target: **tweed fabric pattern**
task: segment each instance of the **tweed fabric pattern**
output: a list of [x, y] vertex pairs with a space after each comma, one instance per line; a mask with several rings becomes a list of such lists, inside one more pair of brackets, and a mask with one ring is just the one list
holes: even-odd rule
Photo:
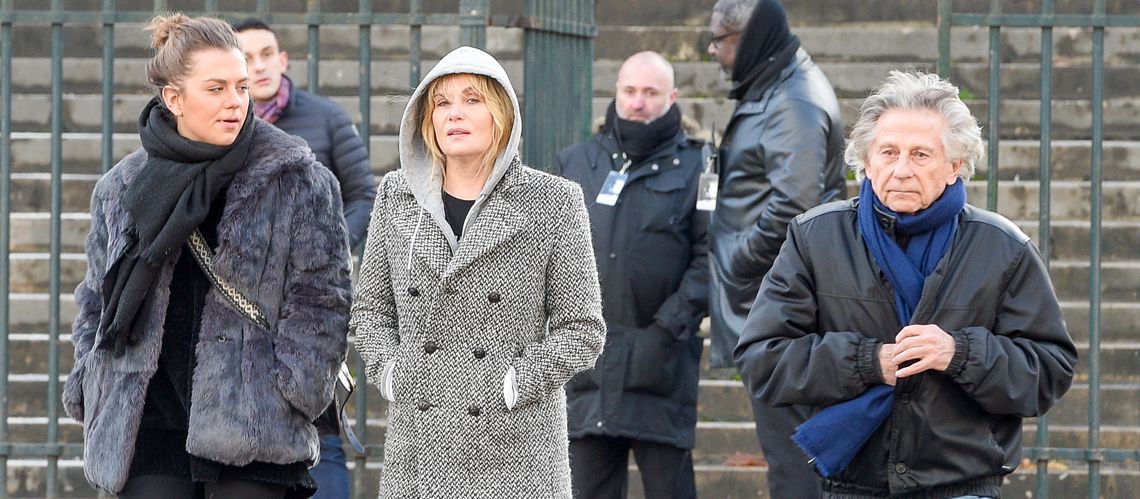
[[[470, 220], [454, 254], [442, 228], [417, 201], [401, 169], [384, 176], [372, 217], [350, 323], [370, 381], [380, 386], [384, 366], [394, 359], [393, 380], [396, 401], [389, 404], [380, 497], [473, 497], [502, 498], [571, 497], [564, 384], [576, 373], [592, 367], [604, 344], [605, 330], [588, 219], [580, 188], [572, 182], [527, 168], [514, 158], [486, 200], [476, 220]], [[503, 396], [504, 377], [509, 367], [516, 369], [519, 398], [513, 409], [508, 409]]]
[[[238, 288], [266, 313], [269, 329], [254, 324], [233, 308], [216, 288], [209, 291], [202, 312], [200, 336], [197, 344], [186, 451], [193, 455], [236, 467], [255, 461], [281, 464], [314, 461], [318, 455], [318, 435], [311, 422], [331, 403], [335, 377], [347, 350], [347, 323], [351, 290], [347, 236], [336, 179], [318, 164], [303, 141], [257, 119], [249, 159], [228, 188], [224, 213], [218, 227], [218, 247], [211, 264], [218, 276]], [[88, 271], [74, 293], [78, 309], [72, 331], [76, 361], [62, 393], [66, 413], [84, 424], [84, 470], [89, 483], [112, 494], [122, 489], [130, 469], [148, 385], [157, 368], [174, 265], [183, 250], [179, 250], [160, 270], [153, 307], [144, 314], [144, 336], [119, 357], [93, 347], [101, 334], [98, 327], [102, 310], [101, 283], [108, 266], [127, 250], [130, 216], [120, 202], [122, 194], [146, 162], [146, 151], [138, 150], [122, 160], [97, 183], [91, 202], [92, 226], [86, 242]]]

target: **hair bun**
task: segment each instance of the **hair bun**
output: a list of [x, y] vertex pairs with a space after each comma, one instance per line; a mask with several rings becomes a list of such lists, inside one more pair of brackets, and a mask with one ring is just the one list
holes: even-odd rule
[[191, 19], [187, 16], [181, 13], [171, 13], [173, 14], [160, 15], [153, 18], [149, 23], [146, 29], [152, 32], [151, 45], [153, 49], [161, 49], [168, 41], [174, 31], [184, 24], [188, 23]]

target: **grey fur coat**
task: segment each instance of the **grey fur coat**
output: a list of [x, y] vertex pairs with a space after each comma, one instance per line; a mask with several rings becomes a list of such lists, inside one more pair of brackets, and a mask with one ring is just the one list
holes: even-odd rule
[[[442, 59], [413, 95], [401, 131], [401, 169], [386, 175], [381, 183], [369, 229], [351, 322], [370, 382], [392, 386], [379, 495], [386, 498], [570, 498], [565, 383], [576, 373], [592, 367], [601, 351], [605, 332], [588, 219], [580, 188], [575, 183], [524, 167], [516, 157], [521, 126], [516, 119], [511, 138], [466, 220], [458, 242], [443, 216], [440, 167], [432, 165], [414, 122], [414, 104], [429, 81], [449, 72], [477, 72], [497, 78], [514, 98], [501, 67], [486, 53], [464, 47]], [[505, 390], [518, 396], [512, 408], [506, 403]], [[516, 384], [504, 382], [509, 370], [515, 373]]]
[[[255, 460], [274, 463], [313, 462], [318, 454], [318, 436], [311, 422], [330, 404], [336, 370], [345, 356], [348, 311], [351, 289], [346, 231], [337, 183], [301, 140], [257, 119], [249, 158], [228, 189], [224, 214], [218, 226], [219, 246], [211, 263], [218, 274], [260, 305], [271, 325], [267, 331], [237, 313], [214, 288], [210, 290], [204, 307], [193, 375], [187, 452], [229, 465], [243, 465]], [[119, 358], [97, 348], [104, 272], [126, 250], [129, 216], [119, 199], [146, 162], [146, 152], [140, 149], [123, 159], [97, 183], [91, 202], [92, 227], [86, 242], [88, 271], [74, 294], [79, 309], [72, 330], [76, 361], [63, 390], [65, 412], [84, 424], [84, 464], [86, 477], [95, 487], [114, 493], [122, 489], [128, 475], [148, 384], [157, 367], [175, 256], [161, 269], [154, 308], [144, 318], [148, 326], [142, 338]]]

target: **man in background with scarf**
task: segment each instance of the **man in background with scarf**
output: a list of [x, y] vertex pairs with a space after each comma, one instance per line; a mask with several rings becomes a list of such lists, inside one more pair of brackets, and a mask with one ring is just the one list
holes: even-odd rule
[[[711, 367], [727, 367], [761, 282], [779, 251], [791, 218], [817, 205], [845, 197], [843, 151], [843, 129], [838, 101], [826, 77], [791, 34], [783, 7], [776, 0], [719, 0], [713, 7], [710, 24], [712, 38], [706, 49], [733, 81], [729, 97], [738, 101], [720, 146], [719, 192], [709, 229], [711, 267], [710, 286], [711, 352]], [[818, 496], [817, 478], [789, 437], [795, 426], [805, 420], [810, 411], [805, 407], [772, 407], [752, 399], [757, 434], [769, 466], [768, 485], [774, 499], [800, 499]]]
[[935, 75], [895, 72], [862, 105], [844, 156], [862, 182], [859, 197], [818, 207], [794, 219], [783, 248], [763, 283], [734, 356], [753, 397], [772, 405], [810, 405], [820, 411], [797, 429], [794, 438], [822, 476], [823, 498], [855, 499], [878, 497], [999, 498], [1003, 476], [1014, 471], [1020, 460], [1022, 418], [1042, 416], [1070, 388], [1077, 358], [1045, 265], [1032, 241], [1004, 216], [967, 205], [965, 184], [982, 158], [981, 130], [954, 86]]
[[[250, 77], [250, 93], [255, 103], [254, 112], [257, 117], [305, 140], [319, 161], [334, 174], [340, 185], [343, 209], [349, 235], [350, 248], [355, 252], [363, 245], [376, 192], [375, 181], [362, 137], [345, 111], [329, 99], [301, 90], [284, 74], [288, 66], [288, 53], [280, 50], [275, 32], [264, 21], [249, 17], [234, 26], [246, 60]], [[340, 423], [335, 402], [314, 422], [321, 436], [321, 461], [311, 471], [319, 486], [315, 499], [347, 499], [349, 491], [346, 461], [339, 435]]]
[[623, 498], [626, 492], [629, 452], [633, 452], [642, 477], [646, 497], [669, 499], [696, 497], [691, 451], [695, 438], [698, 371], [703, 342], [696, 334], [707, 309], [707, 212], [696, 210], [698, 179], [703, 169], [702, 142], [686, 136], [677, 105], [672, 66], [659, 54], [647, 51], [632, 55], [619, 69], [614, 102], [609, 105], [602, 130], [591, 139], [562, 150], [557, 157], [558, 173], [581, 184], [587, 202], [608, 330], [605, 349], [594, 368], [575, 377], [567, 385], [571, 475], [575, 498]]

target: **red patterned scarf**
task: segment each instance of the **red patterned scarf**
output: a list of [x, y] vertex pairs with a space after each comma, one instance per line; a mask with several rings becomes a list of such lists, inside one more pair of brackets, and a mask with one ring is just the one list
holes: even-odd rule
[[282, 75], [278, 91], [275, 97], [268, 101], [261, 103], [255, 103], [254, 112], [256, 116], [271, 124], [275, 123], [288, 104], [290, 99], [292, 84], [290, 79], [286, 76]]

